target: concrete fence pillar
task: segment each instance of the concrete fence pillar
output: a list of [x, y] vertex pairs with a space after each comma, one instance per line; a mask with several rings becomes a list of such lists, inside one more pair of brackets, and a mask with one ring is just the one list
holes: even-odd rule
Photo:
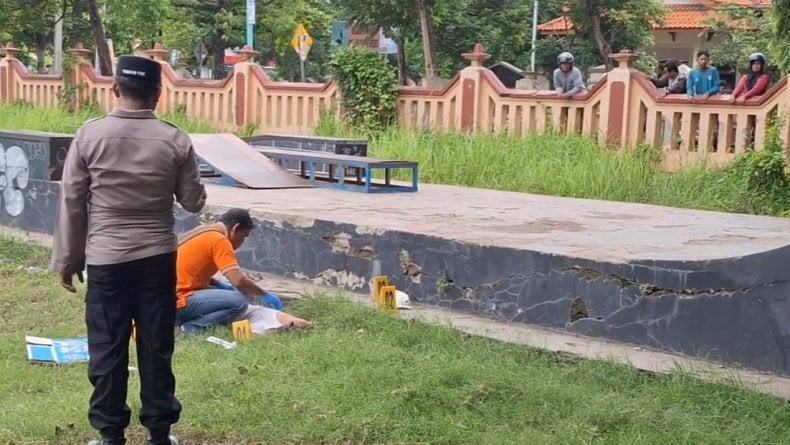
[[0, 102], [4, 102], [9, 103], [15, 100], [14, 78], [16, 74], [14, 68], [14, 64], [20, 63], [16, 57], [20, 51], [12, 42], [8, 42], [5, 47], [1, 49], [3, 57], [0, 61]]
[[251, 71], [252, 60], [261, 53], [253, 50], [246, 44], [243, 48], [236, 53], [239, 57], [239, 61], [234, 66], [233, 78], [235, 97], [235, 125], [241, 127], [249, 123], [254, 115], [248, 108], [248, 94], [251, 90], [250, 85], [251, 79], [253, 75]]
[[629, 99], [632, 85], [631, 77], [635, 69], [634, 65], [639, 57], [629, 50], [622, 50], [618, 53], [608, 56], [619, 65], [607, 74], [608, 97], [605, 103], [605, 110], [602, 110], [602, 123], [606, 122], [603, 127], [606, 131], [606, 141], [611, 144], [619, 146], [625, 146], [629, 143], [628, 139], [629, 125], [637, 125], [638, 119], [628, 116], [630, 106]]
[[460, 111], [460, 128], [464, 131], [472, 132], [476, 130], [480, 127], [479, 104], [478, 104], [483, 73], [486, 69], [482, 64], [492, 56], [484, 51], [483, 44], [477, 43], [474, 47], [472, 52], [462, 54], [463, 57], [470, 62], [470, 66], [461, 70], [460, 75], [461, 90]]

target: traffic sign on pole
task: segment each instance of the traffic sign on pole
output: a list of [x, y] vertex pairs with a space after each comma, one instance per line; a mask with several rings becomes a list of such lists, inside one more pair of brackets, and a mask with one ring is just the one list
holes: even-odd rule
[[291, 41], [292, 46], [299, 56], [301, 61], [305, 61], [314, 42], [313, 38], [308, 33], [303, 24], [299, 24], [296, 29], [293, 37]]

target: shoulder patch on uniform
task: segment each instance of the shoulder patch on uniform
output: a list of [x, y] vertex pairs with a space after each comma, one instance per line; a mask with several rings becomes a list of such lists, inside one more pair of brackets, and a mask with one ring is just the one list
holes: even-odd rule
[[160, 119], [160, 121], [170, 126], [179, 130], [181, 130], [178, 126], [168, 121]]
[[107, 115], [103, 116], [101, 116], [90, 119], [86, 120], [83, 125], [89, 124], [90, 123], [103, 119], [107, 117]]

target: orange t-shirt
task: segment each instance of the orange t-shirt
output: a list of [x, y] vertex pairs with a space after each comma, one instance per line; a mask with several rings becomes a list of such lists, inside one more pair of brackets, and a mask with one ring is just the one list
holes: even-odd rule
[[239, 267], [233, 246], [227, 236], [227, 230], [222, 223], [200, 226], [184, 234], [180, 239], [177, 257], [177, 308], [185, 308], [187, 298], [196, 291], [208, 288], [211, 278], [218, 272], [224, 273], [228, 271]]

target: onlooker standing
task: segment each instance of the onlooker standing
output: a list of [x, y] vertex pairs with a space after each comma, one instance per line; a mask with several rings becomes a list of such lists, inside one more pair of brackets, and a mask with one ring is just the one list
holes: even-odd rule
[[710, 56], [709, 52], [705, 50], [700, 50], [697, 55], [697, 59], [698, 65], [689, 73], [689, 77], [687, 85], [687, 94], [690, 100], [705, 99], [720, 92], [720, 87], [721, 81], [718, 70], [714, 67], [709, 65], [710, 61]]
[[574, 61], [574, 56], [568, 52], [563, 52], [556, 58], [559, 66], [553, 73], [553, 81], [555, 90], [559, 97], [571, 97], [586, 90], [581, 71], [573, 65]]
[[686, 77], [680, 74], [677, 62], [673, 61], [668, 61], [663, 68], [662, 76], [659, 78], [650, 78], [651, 82], [658, 88], [666, 88], [666, 94], [681, 94], [687, 90], [687, 81]]
[[745, 102], [749, 98], [764, 95], [770, 83], [770, 76], [765, 72], [766, 58], [762, 53], [755, 53], [749, 56], [749, 73], [741, 77], [740, 81], [733, 92], [731, 101], [741, 103]]

